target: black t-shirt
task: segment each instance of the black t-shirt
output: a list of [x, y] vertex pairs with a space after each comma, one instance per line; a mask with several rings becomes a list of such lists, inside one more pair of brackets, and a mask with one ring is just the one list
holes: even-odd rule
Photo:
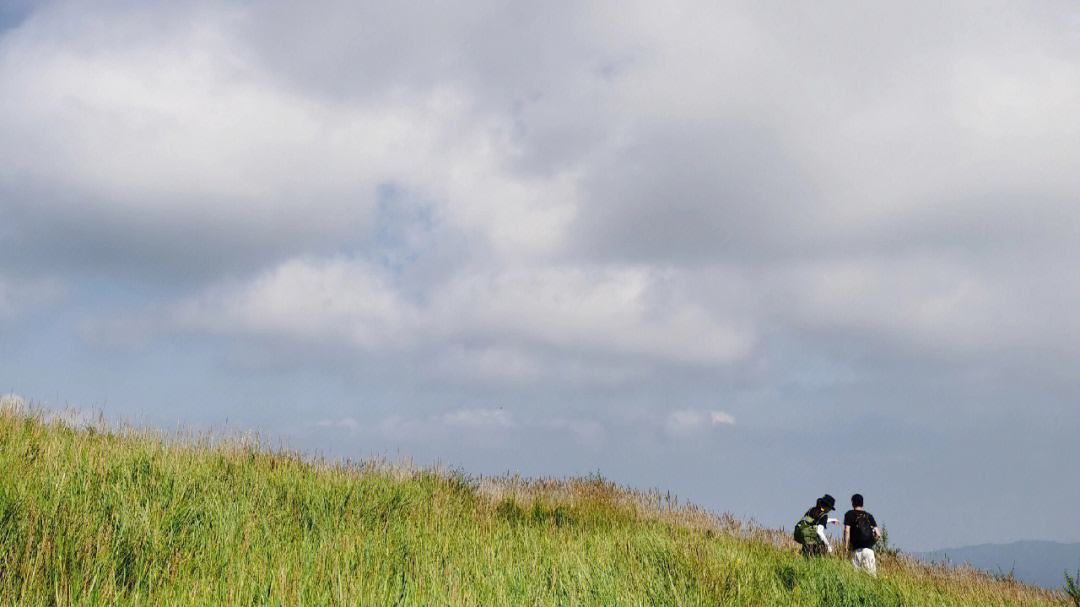
[[854, 530], [858, 522], [858, 518], [863, 516], [867, 517], [871, 528], [878, 526], [872, 514], [863, 510], [850, 510], [845, 513], [843, 524], [847, 527], [850, 527], [849, 534], [852, 549], [872, 548], [875, 542], [857, 541], [865, 538], [857, 538]]

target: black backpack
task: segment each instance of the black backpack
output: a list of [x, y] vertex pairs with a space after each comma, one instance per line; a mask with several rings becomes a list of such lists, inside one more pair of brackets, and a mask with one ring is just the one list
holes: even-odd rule
[[860, 547], [871, 547], [876, 543], [877, 539], [874, 534], [873, 527], [870, 521], [870, 517], [866, 513], [857, 511], [855, 515], [855, 523], [851, 529], [851, 542], [853, 546]]

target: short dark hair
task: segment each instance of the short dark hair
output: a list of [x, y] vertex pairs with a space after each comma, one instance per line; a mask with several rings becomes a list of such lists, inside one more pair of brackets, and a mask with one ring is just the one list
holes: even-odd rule
[[863, 507], [864, 503], [864, 497], [860, 494], [857, 493], [851, 496], [851, 502], [853, 507]]

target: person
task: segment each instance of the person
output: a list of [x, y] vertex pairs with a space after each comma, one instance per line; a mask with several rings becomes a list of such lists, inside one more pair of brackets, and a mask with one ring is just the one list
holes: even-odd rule
[[851, 496], [852, 509], [845, 513], [843, 531], [843, 544], [847, 546], [852, 564], [857, 569], [865, 571], [871, 575], [876, 577], [876, 555], [872, 549], [881, 535], [876, 521], [872, 514], [864, 510], [864, 497], [857, 493]]
[[815, 556], [833, 552], [832, 547], [825, 532], [826, 525], [831, 522], [835, 523], [839, 520], [829, 518], [827, 514], [835, 509], [835, 500], [830, 494], [826, 494], [817, 500], [816, 504], [805, 513], [795, 527], [795, 538], [802, 546], [801, 552], [805, 556]]

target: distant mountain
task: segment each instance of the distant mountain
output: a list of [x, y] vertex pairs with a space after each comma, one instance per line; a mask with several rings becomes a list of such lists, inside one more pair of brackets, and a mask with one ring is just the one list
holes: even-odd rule
[[1063, 584], [1063, 572], [1068, 571], [1074, 575], [1080, 568], [1080, 543], [1061, 543], [1046, 541], [1020, 541], [1006, 544], [986, 544], [938, 550], [912, 554], [917, 558], [928, 561], [939, 562], [946, 561], [955, 565], [966, 564], [993, 573], [1007, 574], [1011, 571], [1017, 580], [1049, 588], [1060, 588]]

